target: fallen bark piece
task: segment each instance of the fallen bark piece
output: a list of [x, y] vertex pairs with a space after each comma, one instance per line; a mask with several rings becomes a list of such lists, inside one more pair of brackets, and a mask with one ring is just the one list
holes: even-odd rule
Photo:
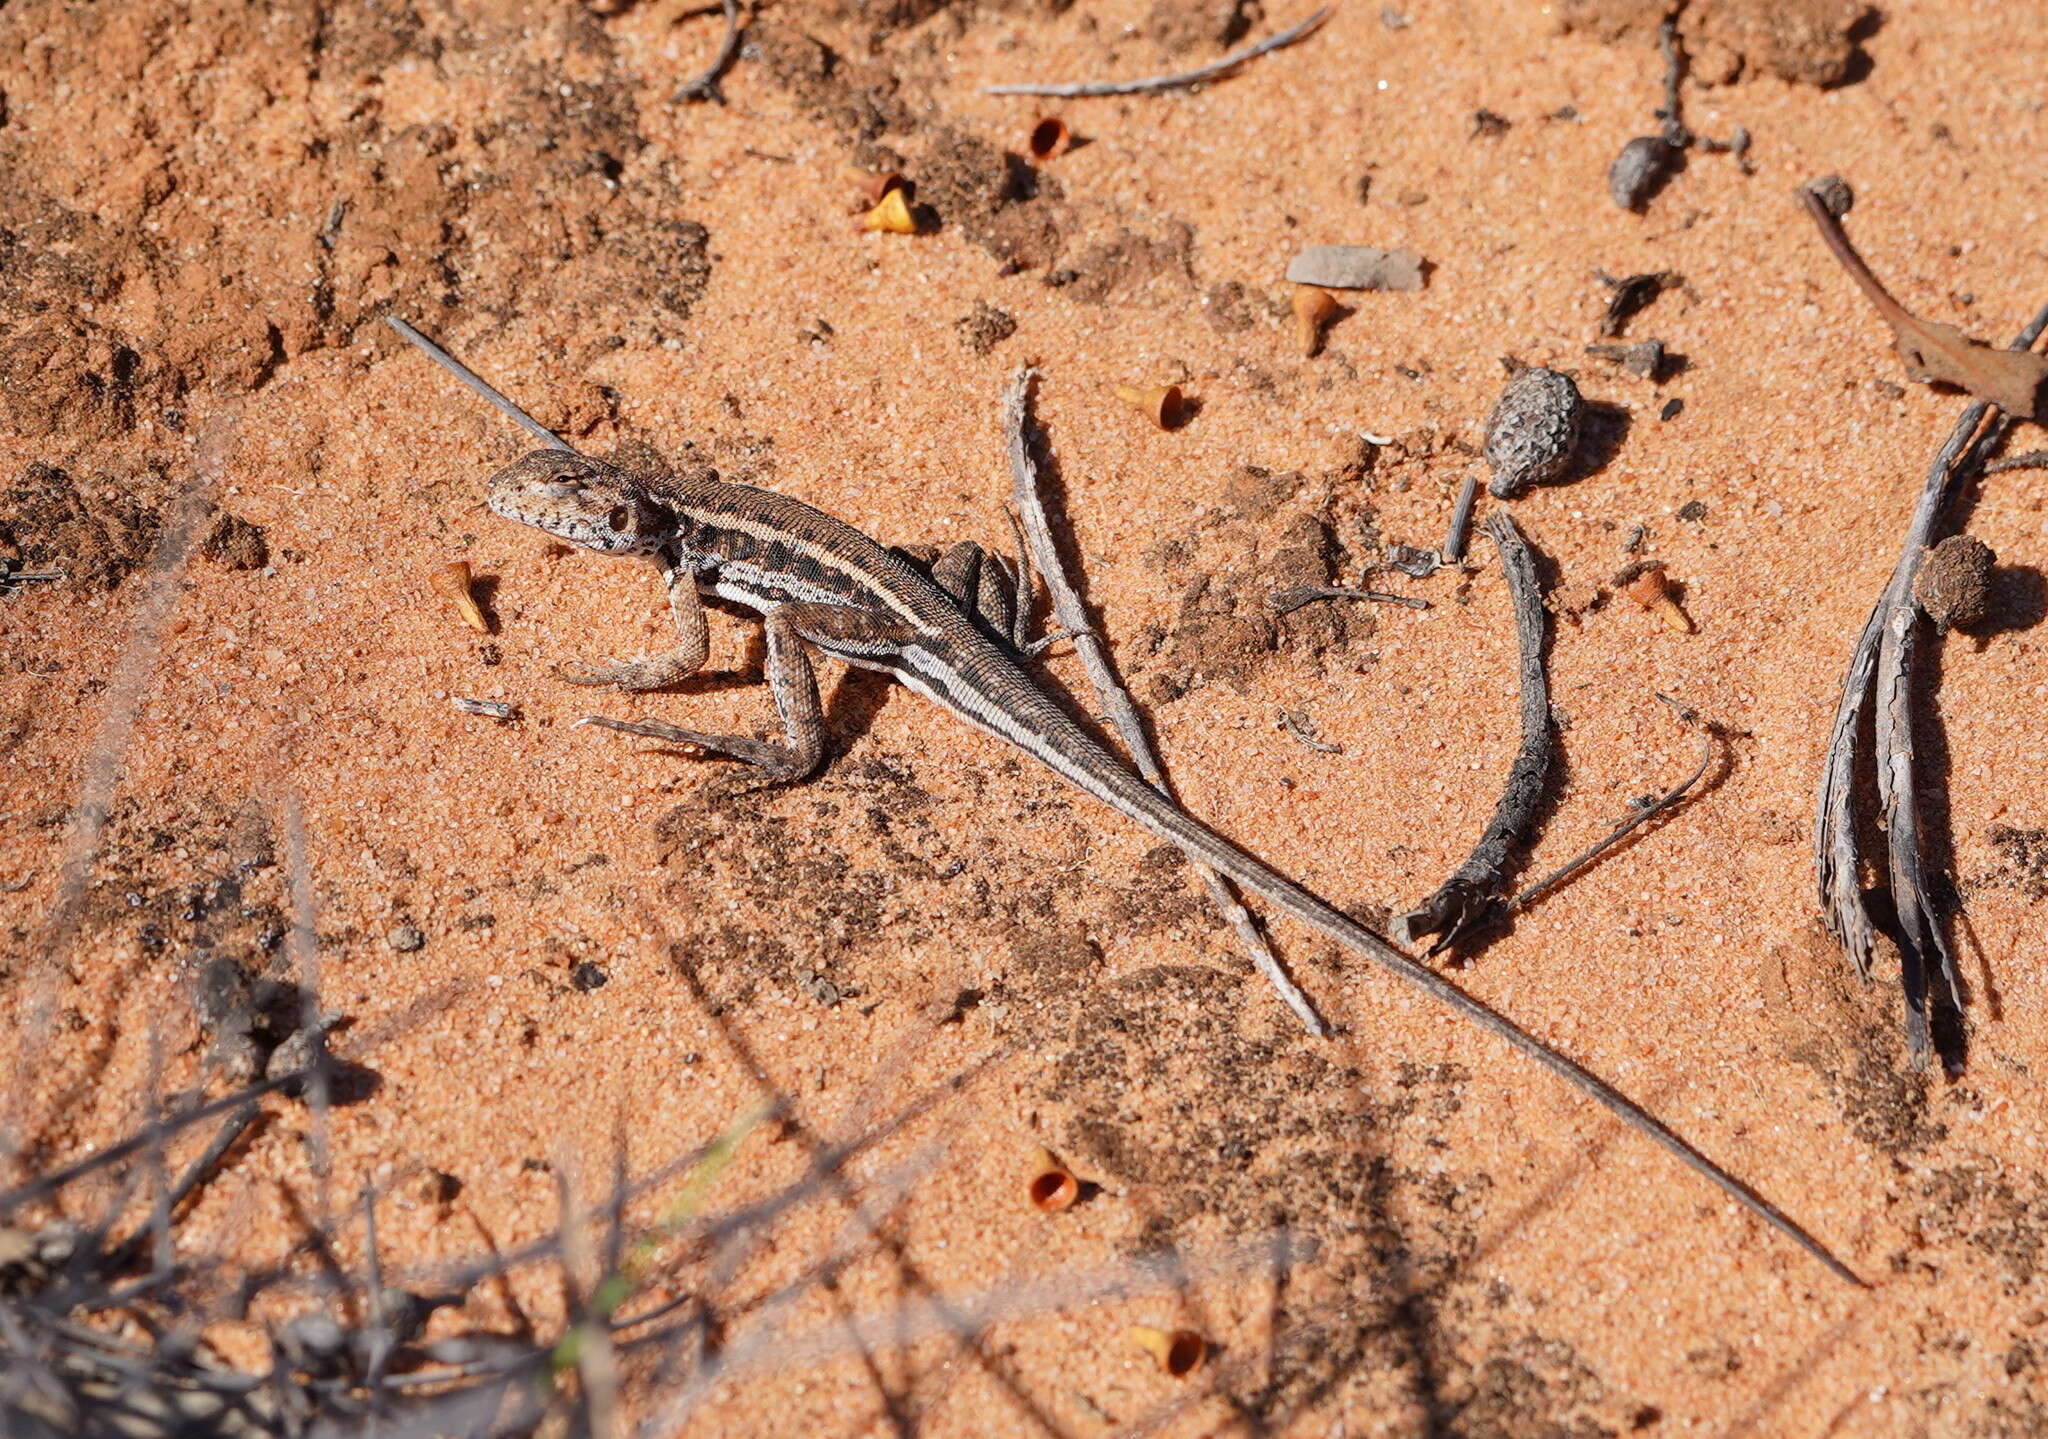
[[1289, 264], [1285, 277], [1289, 282], [1333, 289], [1412, 292], [1423, 288], [1422, 261], [1418, 253], [1407, 248], [1389, 250], [1357, 245], [1319, 245], [1306, 248]]
[[1895, 332], [1895, 345], [1913, 381], [1951, 383], [2015, 416], [2048, 422], [2048, 356], [2025, 350], [1996, 349], [1972, 339], [1956, 327], [1923, 320], [1909, 313], [1881, 283], [1849, 241], [1840, 221], [1820, 194], [1808, 186], [1797, 193], [1831, 252]]

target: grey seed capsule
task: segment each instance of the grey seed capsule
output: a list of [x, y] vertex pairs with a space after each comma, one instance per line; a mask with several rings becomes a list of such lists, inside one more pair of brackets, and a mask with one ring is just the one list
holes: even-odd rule
[[1487, 421], [1484, 454], [1493, 472], [1487, 491], [1498, 499], [1514, 499], [1532, 485], [1556, 479], [1568, 465], [1579, 435], [1584, 407], [1578, 388], [1568, 376], [1548, 368], [1532, 367], [1519, 371], [1507, 384]]
[[1988, 611], [1992, 570], [1997, 557], [1987, 544], [1969, 535], [1952, 535], [1928, 550], [1914, 578], [1912, 590], [1915, 602], [1939, 630], [1966, 629], [1980, 622]]
[[1660, 188], [1680, 162], [1681, 151], [1662, 136], [1640, 136], [1627, 142], [1610, 166], [1608, 178], [1610, 193], [1616, 204], [1625, 209], [1639, 211]]
[[1817, 196], [1831, 215], [1838, 219], [1847, 214], [1853, 205], [1854, 197], [1851, 187], [1838, 174], [1831, 174], [1806, 183], [1804, 188]]

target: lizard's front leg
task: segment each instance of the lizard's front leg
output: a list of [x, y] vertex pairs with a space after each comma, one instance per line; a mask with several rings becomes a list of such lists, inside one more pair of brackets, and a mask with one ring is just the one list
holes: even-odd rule
[[831, 650], [878, 658], [893, 652], [908, 636], [903, 623], [864, 609], [794, 601], [768, 612], [763, 620], [767, 645], [766, 676], [785, 733], [781, 743], [734, 735], [714, 735], [647, 720], [619, 721], [591, 716], [584, 723], [671, 742], [686, 743], [740, 759], [759, 768], [764, 784], [781, 784], [803, 779], [814, 773], [823, 759], [825, 731], [814, 665], [804, 642], [810, 638]]
[[700, 671], [709, 654], [708, 626], [694, 570], [665, 552], [659, 559], [679, 644], [667, 653], [628, 662], [597, 665], [586, 664], [558, 670], [558, 677], [572, 684], [611, 687], [633, 692], [666, 688]]

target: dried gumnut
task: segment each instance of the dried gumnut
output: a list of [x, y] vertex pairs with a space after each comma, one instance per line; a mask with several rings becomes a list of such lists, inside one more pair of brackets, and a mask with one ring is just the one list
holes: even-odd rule
[[1584, 406], [1576, 385], [1568, 376], [1548, 368], [1532, 367], [1521, 370], [1508, 383], [1487, 421], [1484, 454], [1494, 473], [1487, 490], [1498, 499], [1514, 499], [1532, 485], [1549, 481], [1562, 474], [1570, 459], [1579, 434]]
[[1928, 550], [1913, 580], [1913, 599], [1940, 631], [1956, 628], [1966, 629], [1980, 622], [1987, 613], [1992, 570], [1997, 557], [1986, 543], [1968, 535], [1953, 535]]
[[1839, 175], [1830, 174], [1809, 182], [1803, 188], [1816, 196], [1831, 216], [1840, 219], [1850, 211], [1854, 198], [1852, 189]]
[[1662, 186], [1680, 162], [1682, 152], [1662, 136], [1641, 136], [1627, 142], [1610, 166], [1608, 179], [1611, 195], [1617, 206], [1638, 212]]

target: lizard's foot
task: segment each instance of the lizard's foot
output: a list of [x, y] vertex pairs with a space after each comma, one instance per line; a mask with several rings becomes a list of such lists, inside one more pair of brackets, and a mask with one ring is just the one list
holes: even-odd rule
[[809, 770], [790, 749], [784, 746], [743, 736], [710, 734], [681, 728], [657, 721], [623, 721], [594, 716], [578, 721], [578, 725], [592, 725], [673, 743], [687, 744], [740, 760], [755, 767], [758, 772], [751, 783], [738, 783], [734, 788], [744, 790], [791, 783], [805, 778]]
[[589, 687], [606, 687], [635, 692], [668, 688], [697, 671], [698, 664], [682, 662], [671, 656], [658, 656], [633, 661], [604, 664], [579, 663], [572, 666], [557, 666], [555, 676], [566, 683]]

